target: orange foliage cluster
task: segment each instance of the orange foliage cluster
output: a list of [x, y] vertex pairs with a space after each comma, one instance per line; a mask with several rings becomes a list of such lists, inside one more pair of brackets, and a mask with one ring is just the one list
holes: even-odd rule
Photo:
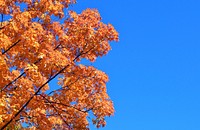
[[[100, 15], [97, 10], [87, 9], [80, 14], [70, 10], [68, 18], [63, 10], [71, 4], [77, 3], [75, 0], [0, 0], [0, 12], [2, 19], [0, 26], [0, 47], [1, 51], [0, 58], [0, 129], [9, 128], [14, 128], [14, 126], [24, 123], [33, 129], [66, 129], [83, 130], [88, 129], [88, 122], [87, 118], [92, 113], [94, 114], [93, 123], [98, 127], [105, 126], [105, 116], [111, 116], [114, 111], [112, 102], [106, 92], [106, 83], [108, 79], [107, 75], [103, 72], [91, 66], [87, 66], [80, 64], [80, 60], [84, 58], [94, 62], [96, 58], [107, 54], [110, 49], [109, 41], [118, 41], [118, 34], [112, 25], [102, 23]], [[47, 90], [52, 90], [48, 84], [53, 79], [57, 77], [58, 75], [58, 89], [47, 93]], [[20, 9], [20, 3], [28, 5], [24, 10]], [[8, 20], [3, 20], [5, 15], [8, 15], [12, 18]], [[57, 17], [57, 21], [53, 20]], [[61, 18], [64, 22], [60, 22]]]

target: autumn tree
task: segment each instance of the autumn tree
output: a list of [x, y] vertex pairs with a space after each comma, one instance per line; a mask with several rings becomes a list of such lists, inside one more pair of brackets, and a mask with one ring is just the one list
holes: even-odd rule
[[[106, 84], [108, 77], [105, 73], [92, 66], [83, 65], [80, 59], [87, 59], [93, 63], [97, 57], [106, 55], [110, 49], [109, 41], [118, 41], [118, 34], [112, 25], [102, 23], [100, 15], [96, 9], [85, 9], [82, 13], [78, 14], [74, 11], [67, 9], [71, 4], [75, 4], [76, 0], [0, 0], [0, 12], [1, 16], [0, 29], [0, 47], [1, 51], [0, 58], [0, 129], [15, 129], [16, 126], [23, 127], [25, 126], [32, 129], [49, 130], [53, 129], [78, 130], [82, 130], [89, 129], [88, 119], [92, 120], [93, 124], [98, 127], [105, 126], [105, 117], [112, 115], [114, 111], [113, 104], [106, 92]], [[53, 90], [49, 83], [56, 78], [58, 86]]]

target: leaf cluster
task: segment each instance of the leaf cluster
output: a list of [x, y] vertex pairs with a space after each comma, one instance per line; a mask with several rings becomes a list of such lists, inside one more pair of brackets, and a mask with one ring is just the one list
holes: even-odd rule
[[[114, 111], [113, 104], [106, 92], [106, 82], [108, 82], [108, 75], [92, 66], [84, 66], [80, 61], [85, 58], [94, 63], [97, 57], [106, 55], [110, 49], [109, 41], [118, 41], [118, 34], [112, 25], [102, 23], [100, 15], [96, 9], [86, 9], [80, 15], [73, 11], [69, 11], [69, 15], [65, 14], [64, 9], [67, 9], [71, 4], [75, 4], [76, 0], [0, 0], [0, 13], [2, 17], [0, 25], [0, 50], [1, 48], [0, 60], [0, 129], [13, 129], [22, 128], [22, 124], [26, 124], [29, 129], [62, 129], [87, 130], [89, 125], [88, 121], [89, 113], [93, 113], [95, 118], [91, 120], [97, 127], [106, 126], [105, 117], [112, 115]], [[57, 77], [58, 89], [52, 91], [52, 86], [48, 86], [50, 82]], [[4, 19], [5, 15], [10, 15], [10, 19]], [[22, 10], [22, 3], [26, 5]], [[56, 18], [59, 20], [54, 20]]]

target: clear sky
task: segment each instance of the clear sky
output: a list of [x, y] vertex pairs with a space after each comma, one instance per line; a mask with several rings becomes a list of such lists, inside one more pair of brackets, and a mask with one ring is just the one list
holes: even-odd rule
[[[112, 0], [78, 0], [78, 3], [71, 8], [79, 12], [84, 9], [88, 8], [97, 8], [101, 14], [105, 23], [112, 23], [120, 34], [120, 42], [116, 43], [111, 43], [112, 49], [106, 57], [98, 59], [93, 65], [109, 74], [110, 80], [107, 86], [108, 92], [115, 105], [115, 116], [107, 119], [107, 126], [101, 130], [200, 130], [200, 6], [200, 0]], [[96, 130], [92, 125], [90, 130]]]

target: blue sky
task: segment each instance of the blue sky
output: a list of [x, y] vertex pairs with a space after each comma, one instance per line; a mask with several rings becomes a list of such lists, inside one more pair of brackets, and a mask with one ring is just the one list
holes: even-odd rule
[[[78, 0], [78, 3], [71, 8], [79, 12], [84, 9], [89, 8], [97, 8], [101, 14], [105, 23], [112, 23], [120, 34], [120, 42], [116, 43], [111, 43], [112, 49], [107, 56], [100, 58], [93, 65], [109, 74], [110, 80], [107, 85], [108, 92], [115, 105], [115, 116], [107, 119], [107, 126], [101, 130], [200, 130], [200, 42], [200, 7], [199, 9], [200, 1], [194, 0], [128, 0], [124, 1], [120, 0]], [[90, 130], [96, 130], [92, 125]]]

